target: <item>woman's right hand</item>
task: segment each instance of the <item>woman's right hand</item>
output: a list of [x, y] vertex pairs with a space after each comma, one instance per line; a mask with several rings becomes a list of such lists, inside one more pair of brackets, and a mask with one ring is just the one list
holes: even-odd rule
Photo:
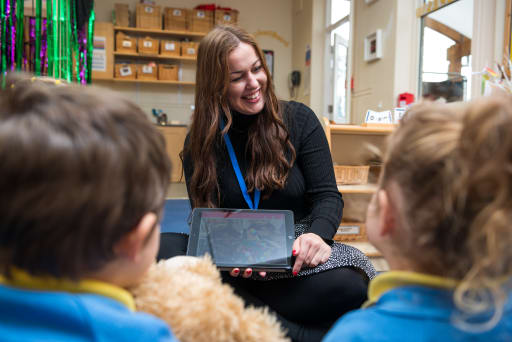
[[[250, 278], [252, 275], [252, 268], [246, 268], [242, 273], [242, 277], [245, 278]], [[238, 277], [240, 275], [241, 271], [239, 268], [235, 268], [230, 271], [230, 275], [234, 277]], [[266, 272], [259, 272], [259, 274], [263, 279], [266, 275]]]

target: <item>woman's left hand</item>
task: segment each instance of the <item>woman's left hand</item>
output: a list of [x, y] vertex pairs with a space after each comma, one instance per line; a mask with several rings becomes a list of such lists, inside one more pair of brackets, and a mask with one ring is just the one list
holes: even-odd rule
[[297, 275], [303, 265], [311, 267], [315, 267], [326, 262], [329, 258], [331, 254], [331, 247], [319, 236], [313, 233], [307, 233], [298, 237], [293, 244], [293, 254], [296, 258], [292, 271], [293, 275]]

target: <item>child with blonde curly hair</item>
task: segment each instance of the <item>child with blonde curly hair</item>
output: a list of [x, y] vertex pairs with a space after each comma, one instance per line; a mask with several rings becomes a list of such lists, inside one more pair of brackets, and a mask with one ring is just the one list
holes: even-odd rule
[[391, 271], [378, 275], [369, 285], [369, 301], [360, 309], [343, 316], [331, 329], [323, 341], [512, 341], [512, 301], [510, 297], [512, 264], [512, 97], [505, 96], [481, 99], [462, 108], [447, 105], [425, 104], [413, 107], [389, 139], [378, 190], [370, 202], [367, 213], [367, 230], [369, 239], [382, 253], [389, 263]]

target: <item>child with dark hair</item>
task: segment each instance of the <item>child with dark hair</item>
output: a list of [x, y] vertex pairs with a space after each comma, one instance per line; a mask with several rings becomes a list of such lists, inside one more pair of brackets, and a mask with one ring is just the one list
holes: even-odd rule
[[389, 263], [391, 271], [378, 275], [369, 285], [369, 302], [361, 309], [350, 313], [340, 319], [323, 341], [512, 341], [512, 301], [510, 296], [512, 267], [512, 96], [503, 96], [494, 98], [485, 98], [463, 107], [434, 104], [424, 104], [412, 108], [389, 139], [378, 190], [374, 195], [368, 207], [366, 226], [369, 240], [380, 250]]
[[113, 93], [73, 85], [57, 86], [51, 82], [11, 74], [0, 94], [0, 334], [2, 341], [79, 341], [177, 341], [168, 326], [161, 320], [148, 314], [136, 312], [132, 296], [125, 288], [137, 284], [155, 259], [159, 244], [159, 221], [169, 180], [170, 162], [166, 154], [164, 140], [137, 106]]

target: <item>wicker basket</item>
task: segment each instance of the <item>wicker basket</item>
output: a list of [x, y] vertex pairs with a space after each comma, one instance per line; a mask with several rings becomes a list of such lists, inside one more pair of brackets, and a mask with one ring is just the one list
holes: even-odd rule
[[335, 165], [334, 168], [336, 181], [338, 185], [357, 184], [367, 184], [368, 180], [369, 167], [368, 165], [362, 166], [355, 166]]

